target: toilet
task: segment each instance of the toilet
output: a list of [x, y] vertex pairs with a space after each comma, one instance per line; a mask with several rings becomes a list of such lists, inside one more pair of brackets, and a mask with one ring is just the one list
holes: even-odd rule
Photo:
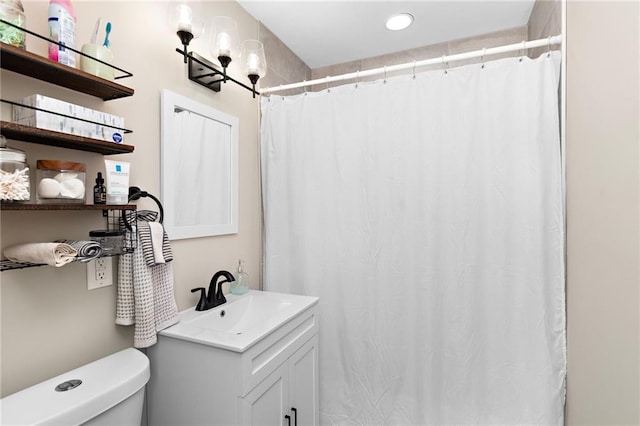
[[0, 400], [0, 425], [78, 425], [141, 426], [145, 386], [150, 376], [149, 360], [143, 353], [133, 348], [128, 348], [8, 396]]

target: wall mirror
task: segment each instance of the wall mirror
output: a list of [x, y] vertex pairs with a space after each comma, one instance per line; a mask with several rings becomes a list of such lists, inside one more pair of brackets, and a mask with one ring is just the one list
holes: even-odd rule
[[161, 91], [161, 196], [165, 211], [164, 224], [170, 240], [238, 233], [238, 118], [165, 89]]

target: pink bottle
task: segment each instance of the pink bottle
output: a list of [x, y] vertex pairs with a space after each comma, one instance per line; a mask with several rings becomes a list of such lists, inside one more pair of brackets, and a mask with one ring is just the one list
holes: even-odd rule
[[[70, 0], [50, 0], [48, 11], [49, 36], [51, 39], [75, 49], [75, 34], [76, 16]], [[63, 46], [59, 46], [53, 43], [49, 43], [49, 48], [48, 53], [49, 59], [72, 67], [76, 67], [76, 54]]]

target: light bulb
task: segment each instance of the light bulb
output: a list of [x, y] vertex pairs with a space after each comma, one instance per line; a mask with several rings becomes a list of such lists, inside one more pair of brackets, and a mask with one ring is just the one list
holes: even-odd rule
[[222, 32], [217, 35], [216, 45], [218, 46], [218, 56], [222, 56], [231, 57], [231, 38], [229, 34], [225, 32]]
[[176, 5], [176, 9], [177, 31], [185, 31], [191, 33], [192, 31], [192, 9], [188, 5], [184, 4]]
[[247, 61], [247, 71], [249, 75], [253, 74], [255, 75], [259, 75], [259, 71], [260, 59], [258, 55], [254, 53], [250, 53], [248, 56]]
[[256, 76], [256, 78], [261, 78], [265, 76], [266, 72], [266, 62], [263, 45], [260, 41], [254, 40], [246, 40], [242, 42], [241, 56], [243, 65], [247, 76]]
[[[237, 57], [239, 49], [239, 36], [237, 22], [233, 19], [226, 16], [216, 16], [212, 18], [211, 24], [210, 41], [211, 45], [210, 52], [213, 57], [218, 57], [223, 67], [226, 67], [233, 58]], [[222, 60], [219, 58], [225, 58]]]

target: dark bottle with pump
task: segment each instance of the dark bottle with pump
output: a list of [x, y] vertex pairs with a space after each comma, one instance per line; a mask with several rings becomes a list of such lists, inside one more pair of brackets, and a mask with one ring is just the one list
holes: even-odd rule
[[94, 204], [106, 204], [106, 189], [104, 185], [104, 180], [101, 172], [98, 171], [96, 181], [95, 179], [96, 184], [93, 189], [93, 200]]

